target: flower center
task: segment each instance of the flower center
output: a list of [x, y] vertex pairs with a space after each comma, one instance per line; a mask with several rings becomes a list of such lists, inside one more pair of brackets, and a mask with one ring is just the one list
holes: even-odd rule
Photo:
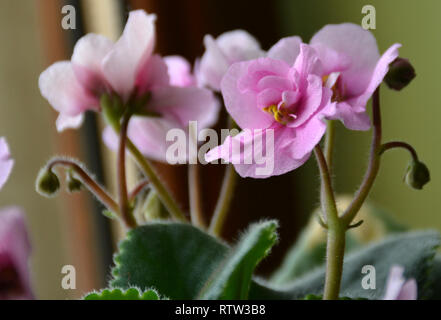
[[273, 104], [267, 107], [263, 108], [264, 111], [272, 115], [277, 122], [282, 124], [285, 125], [289, 122], [297, 118], [297, 116], [291, 111], [285, 107], [285, 103], [281, 103], [278, 105]]

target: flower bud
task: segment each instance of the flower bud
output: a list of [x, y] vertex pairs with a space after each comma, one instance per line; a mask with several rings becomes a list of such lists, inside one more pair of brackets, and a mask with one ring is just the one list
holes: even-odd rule
[[68, 191], [72, 193], [75, 192], [81, 191], [81, 190], [83, 186], [82, 182], [76, 178], [75, 178], [74, 174], [72, 170], [68, 170], [67, 173], [66, 179], [67, 187]]
[[40, 171], [37, 178], [36, 183], [36, 188], [37, 192], [44, 196], [48, 197], [52, 197], [56, 194], [60, 187], [60, 183], [58, 178], [56, 174], [51, 170], [46, 167], [43, 167]]
[[385, 78], [385, 81], [389, 88], [399, 91], [408, 85], [416, 76], [415, 71], [408, 59], [398, 57], [390, 64], [388, 73]]
[[427, 184], [430, 180], [430, 173], [427, 167], [424, 163], [421, 162], [416, 160], [412, 160], [407, 169], [406, 176], [405, 174], [404, 180], [407, 185], [415, 189], [421, 190], [425, 184]]

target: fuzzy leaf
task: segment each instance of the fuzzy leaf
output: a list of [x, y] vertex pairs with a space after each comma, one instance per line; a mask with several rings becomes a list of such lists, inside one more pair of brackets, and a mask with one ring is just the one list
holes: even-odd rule
[[[398, 234], [383, 241], [349, 254], [345, 260], [340, 295], [352, 298], [383, 299], [386, 281], [390, 268], [394, 265], [400, 265], [404, 267], [405, 271], [405, 278], [414, 278], [418, 281], [419, 297], [424, 297], [430, 268], [435, 251], [440, 242], [439, 233], [432, 231], [427, 231], [423, 232], [414, 232]], [[309, 294], [318, 295], [323, 295], [323, 288], [325, 272], [324, 266], [322, 268], [310, 273], [279, 290], [273, 290], [283, 296], [290, 295], [294, 299], [300, 299]], [[371, 265], [375, 267], [376, 271], [376, 289], [370, 290], [363, 289], [361, 285], [361, 280], [365, 275], [361, 273], [362, 267], [366, 265]], [[257, 288], [257, 294], [267, 292], [261, 288]], [[250, 294], [254, 299], [258, 298], [252, 291]]]
[[126, 239], [120, 243], [120, 251], [114, 258], [116, 265], [112, 271], [114, 278], [111, 282], [111, 286], [126, 288], [135, 286], [144, 290], [148, 288], [154, 288], [171, 299], [194, 299], [214, 270], [216, 270], [228, 251], [228, 246], [222, 243], [200, 230], [188, 224], [158, 222], [139, 227], [129, 232]]
[[276, 230], [279, 224], [275, 221], [267, 221], [253, 224], [249, 228], [243, 235], [238, 243], [235, 247], [212, 275], [200, 293], [199, 298], [204, 299], [247, 299], [254, 270], [259, 262], [268, 255], [269, 251], [277, 241], [277, 235]]
[[95, 292], [87, 294], [83, 299], [86, 300], [159, 300], [159, 296], [158, 296], [157, 292], [151, 289], [146, 291], [142, 293], [136, 288], [129, 288], [128, 290], [124, 291], [118, 288], [112, 289], [105, 289], [99, 292]]

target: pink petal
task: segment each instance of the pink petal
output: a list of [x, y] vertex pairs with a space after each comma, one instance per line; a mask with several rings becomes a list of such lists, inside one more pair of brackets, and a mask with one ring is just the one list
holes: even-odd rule
[[369, 130], [371, 126], [371, 122], [368, 114], [363, 110], [357, 112], [349, 103], [345, 102], [341, 102], [336, 105], [336, 108], [332, 110], [332, 112], [327, 113], [326, 118], [334, 120], [341, 120], [345, 126], [349, 129], [354, 130], [364, 131]]
[[121, 95], [123, 99], [127, 99], [134, 89], [135, 83], [139, 70], [143, 68], [143, 64], [147, 62], [152, 53], [155, 41], [155, 15], [149, 15], [143, 10], [130, 11], [128, 20], [121, 38], [117, 42], [112, 50], [104, 59], [102, 67], [106, 79], [111, 85], [115, 91]]
[[189, 62], [184, 58], [180, 56], [169, 56], [164, 58], [164, 60], [168, 68], [168, 73], [170, 77], [170, 84], [174, 86], [184, 87], [193, 86], [197, 83], [194, 77], [191, 72], [191, 66]]
[[306, 83], [310, 74], [318, 75], [322, 75], [322, 66], [320, 61], [315, 50], [311, 46], [304, 44], [300, 44], [300, 53], [297, 58], [294, 64], [294, 69], [298, 72], [300, 81], [300, 89], [298, 90], [303, 90], [303, 86], [307, 84]]
[[77, 78], [82, 84], [84, 87], [88, 88], [91, 92], [102, 91], [105, 87], [105, 81], [104, 76], [102, 73], [102, 62], [106, 55], [112, 50], [113, 42], [104, 36], [93, 34], [87, 34], [78, 41], [75, 46], [71, 61]]
[[415, 279], [411, 279], [407, 281], [403, 278], [404, 268], [396, 265], [391, 267], [387, 281], [385, 292], [383, 300], [417, 300], [417, 285]]
[[67, 129], [74, 129], [79, 128], [82, 124], [84, 120], [84, 114], [80, 114], [76, 116], [70, 116], [63, 114], [59, 114], [58, 118], [57, 118], [56, 122], [57, 132], [61, 132]]
[[244, 30], [235, 30], [223, 34], [215, 40], [209, 35], [205, 36], [204, 41], [206, 50], [200, 61], [199, 72], [197, 73], [199, 80], [202, 84], [210, 86], [214, 90], [220, 91], [221, 81], [228, 69], [233, 63], [243, 61], [254, 59], [263, 56], [263, 53], [257, 40]]
[[42, 95], [47, 99], [54, 109], [61, 113], [72, 116], [76, 116], [87, 110], [96, 110], [99, 108], [97, 99], [84, 89], [78, 81], [75, 75], [70, 62], [66, 61], [62, 61], [52, 65], [41, 74], [39, 78], [39, 87]]
[[10, 154], [9, 147], [4, 137], [0, 137], [0, 189], [2, 188], [8, 179], [12, 170], [14, 164], [14, 160], [12, 159]]
[[401, 44], [394, 44], [383, 54], [377, 63], [371, 77], [366, 89], [364, 91], [360, 96], [354, 99], [347, 101], [353, 105], [362, 107], [366, 105], [371, 96], [381, 83], [386, 75], [389, 69], [389, 64], [395, 60], [398, 56], [398, 50], [401, 46]]
[[[274, 133], [274, 140], [272, 154], [274, 156], [267, 159], [267, 163], [262, 164], [256, 161], [256, 154], [267, 155], [266, 140], [268, 129], [263, 130], [243, 131], [239, 134], [233, 137], [228, 137], [223, 144], [209, 151], [205, 156], [205, 161], [210, 162], [219, 159], [223, 159], [228, 162], [233, 163], [235, 169], [241, 177], [249, 177], [261, 179], [283, 174], [293, 170], [304, 164], [310, 155], [306, 155], [301, 159], [293, 159], [289, 150], [285, 147], [286, 141], [291, 139], [293, 134], [293, 129], [281, 126], [272, 129]], [[236, 150], [233, 146], [234, 143], [241, 145], [241, 154], [234, 154], [232, 150]], [[266, 165], [273, 170], [269, 173], [263, 174], [258, 172]], [[252, 149], [252, 153], [244, 154], [245, 146]], [[245, 164], [247, 159], [252, 164]], [[248, 156], [252, 156], [251, 160]]]
[[20, 208], [14, 207], [9, 207], [0, 211], [0, 275], [3, 268], [10, 268], [17, 273], [17, 279], [10, 279], [14, 286], [13, 290], [0, 293], [0, 300], [7, 299], [34, 299], [31, 289], [31, 283], [28, 265], [31, 248], [24, 219], [24, 214]]
[[296, 36], [285, 38], [278, 41], [268, 52], [267, 57], [278, 60], [284, 60], [288, 65], [292, 66], [296, 60], [300, 52], [300, 45], [302, 42], [301, 38]]
[[[242, 80], [245, 88], [249, 85], [256, 86], [261, 78], [254, 78], [247, 74], [251, 71], [258, 76], [265, 72], [267, 76], [273, 74], [273, 70], [280, 71], [273, 64], [282, 64], [286, 67], [284, 73], [288, 73], [288, 67], [286, 63], [275, 60], [261, 58], [255, 61], [237, 63], [231, 66], [224, 78], [222, 82], [222, 92], [226, 108], [239, 127], [251, 129], [266, 128], [272, 125], [274, 118], [260, 109], [258, 104], [256, 92], [249, 90], [242, 92], [239, 81]], [[248, 77], [251, 77], [248, 81], [243, 79]], [[258, 66], [261, 68], [259, 72]]]
[[152, 91], [152, 96], [150, 101], [147, 106], [148, 110], [156, 112], [160, 114], [165, 118], [171, 119], [177, 123], [179, 123], [181, 127], [187, 127], [190, 121], [197, 121], [200, 128], [206, 128], [212, 126], [217, 121], [219, 109], [219, 105], [218, 101], [210, 90], [201, 88], [193, 87], [181, 88], [183, 87], [163, 87]]
[[170, 80], [166, 63], [163, 58], [158, 55], [152, 55], [147, 61], [139, 71], [137, 75], [136, 84], [137, 89], [138, 87], [138, 95], [141, 95], [156, 88], [161, 87], [169, 86]]
[[[321, 45], [334, 50], [338, 53], [344, 54], [345, 58], [350, 61], [350, 67], [341, 72], [342, 81], [345, 86], [347, 94], [351, 96], [355, 96], [361, 94], [367, 87], [374, 69], [380, 57], [375, 37], [368, 31], [357, 25], [349, 23], [334, 25], [328, 25], [323, 28], [314, 35], [310, 42], [312, 46]], [[342, 61], [338, 59], [326, 59], [325, 63], [328, 70], [336, 71], [340, 71]], [[333, 62], [337, 64], [333, 66], [328, 65]]]
[[417, 300], [417, 284], [415, 279], [409, 279], [411, 280], [406, 281], [401, 290], [396, 300]]

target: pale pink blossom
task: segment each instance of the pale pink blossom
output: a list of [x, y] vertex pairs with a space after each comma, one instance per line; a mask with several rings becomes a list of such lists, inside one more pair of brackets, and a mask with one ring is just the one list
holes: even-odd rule
[[354, 130], [368, 130], [370, 126], [370, 119], [366, 112], [366, 104], [387, 73], [390, 63], [398, 57], [398, 48], [402, 45], [394, 44], [380, 56], [376, 40], [372, 33], [355, 24], [345, 23], [336, 25], [328, 25], [324, 27], [313, 36], [310, 43], [316, 50], [323, 66], [322, 76], [327, 76], [338, 73], [338, 77], [334, 87], [333, 100], [337, 101], [336, 108], [328, 115], [328, 119], [340, 119], [347, 128]]
[[180, 56], [168, 56], [163, 58], [168, 68], [168, 72], [170, 79], [170, 84], [174, 86], [183, 87], [196, 86], [196, 79], [192, 72], [192, 68], [190, 63], [184, 58]]
[[0, 210], [0, 300], [33, 299], [34, 297], [31, 288], [31, 282], [28, 264], [31, 248], [24, 219], [24, 213], [18, 207], [10, 207]]
[[[234, 137], [228, 137], [222, 145], [215, 148], [206, 154], [206, 160], [210, 162], [220, 158], [235, 165], [236, 171], [243, 177], [263, 178], [274, 175], [280, 175], [301, 166], [309, 157], [313, 149], [320, 141], [326, 129], [326, 124], [323, 118], [334, 106], [330, 101], [332, 94], [331, 89], [324, 86], [321, 78], [322, 66], [314, 49], [308, 45], [301, 43], [296, 37], [285, 41], [297, 44], [296, 57], [292, 57], [283, 43], [279, 43], [269, 51], [268, 57], [232, 64], [222, 81], [222, 92], [227, 110], [240, 128], [252, 130], [252, 135], [242, 133]], [[273, 130], [274, 138], [274, 169], [271, 174], [263, 175], [256, 174], [259, 165], [256, 161], [247, 165], [244, 158], [250, 155], [241, 154], [239, 158], [230, 151], [234, 142], [244, 145], [254, 144], [254, 151], [259, 148], [255, 142], [268, 134], [268, 130]], [[241, 163], [235, 163], [234, 157], [241, 159]]]
[[207, 86], [214, 90], [221, 91], [221, 81], [230, 66], [234, 63], [258, 58], [264, 56], [264, 52], [255, 38], [247, 32], [243, 30], [235, 30], [224, 33], [215, 39], [209, 35], [205, 35], [204, 42], [206, 50], [198, 64], [196, 74], [199, 84]]
[[4, 137], [0, 137], [0, 189], [3, 187], [7, 180], [12, 170], [14, 164], [14, 160], [11, 157], [8, 145], [5, 138]]
[[417, 300], [417, 285], [416, 280], [412, 278], [407, 280], [403, 276], [404, 268], [396, 265], [391, 267], [388, 278], [387, 283], [385, 290], [385, 294], [383, 300]]
[[[57, 123], [57, 129], [61, 131], [67, 128], [75, 128], [81, 125], [85, 110], [100, 111], [100, 99], [103, 94], [117, 94], [125, 104], [131, 99], [135, 99], [149, 92], [153, 96], [144, 108], [158, 113], [163, 117], [173, 118], [177, 121], [195, 120], [206, 117], [198, 113], [209, 113], [211, 118], [215, 118], [214, 114], [218, 114], [214, 97], [208, 103], [206, 97], [212, 94], [204, 89], [191, 88], [191, 92], [185, 92], [186, 88], [177, 88], [170, 85], [170, 79], [166, 62], [159, 56], [153, 54], [155, 39], [155, 15], [149, 15], [141, 10], [130, 12], [128, 20], [122, 35], [116, 44], [101, 35], [89, 34], [80, 39], [75, 46], [71, 61], [64, 61], [55, 63], [42, 73], [39, 80], [40, 92], [60, 114]], [[162, 103], [157, 100], [163, 97], [167, 97], [167, 103]], [[190, 101], [183, 101], [186, 97]], [[176, 103], [170, 106], [170, 102]]]

